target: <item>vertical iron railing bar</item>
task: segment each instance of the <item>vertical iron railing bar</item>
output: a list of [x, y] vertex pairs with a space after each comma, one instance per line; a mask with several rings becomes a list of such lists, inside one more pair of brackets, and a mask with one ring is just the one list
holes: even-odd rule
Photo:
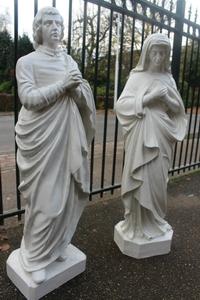
[[92, 198], [92, 194], [91, 193], [93, 189], [93, 178], [94, 162], [94, 152], [95, 138], [93, 138], [90, 148], [91, 149], [90, 158], [91, 156], [90, 161], [90, 192], [89, 199], [91, 202]]
[[68, 36], [67, 47], [67, 51], [69, 55], [71, 52], [71, 43], [72, 27], [72, 0], [69, 0], [68, 13]]
[[[15, 0], [14, 3], [14, 67], [17, 67], [16, 66], [16, 65], [18, 57], [18, 0]], [[20, 193], [18, 189], [18, 187], [20, 183], [20, 178], [18, 166], [16, 162], [17, 152], [17, 145], [15, 140], [15, 155], [16, 175], [16, 187], [17, 205], [17, 209], [20, 210], [21, 208], [21, 202]], [[18, 105], [19, 102], [17, 88], [16, 73], [16, 69], [14, 68], [14, 111], [15, 109], [14, 120], [15, 124], [17, 123], [18, 119], [18, 112], [19, 108]], [[21, 215], [18, 215], [18, 220], [21, 220]]]
[[[193, 116], [194, 99], [195, 93], [195, 87], [193, 87], [192, 90], [192, 100], [190, 112], [190, 116], [191, 122], [190, 127], [191, 130]], [[187, 141], [188, 143], [188, 140], [190, 145], [191, 139], [191, 134], [190, 130], [191, 131], [190, 129], [188, 135], [189, 137], [190, 138], [186, 137], [188, 138]], [[190, 152], [190, 156], [192, 154], [192, 150], [193, 144], [194, 135], [193, 135], [191, 148]], [[189, 154], [188, 152], [188, 157], [189, 155]], [[189, 160], [190, 162], [190, 157]], [[189, 147], [189, 145], [187, 146]], [[187, 149], [187, 147], [185, 148]], [[189, 148], [188, 150], [189, 151]]]
[[[96, 47], [95, 64], [95, 76], [94, 82], [96, 83], [97, 82], [98, 68], [98, 62], [99, 44], [99, 33], [100, 23], [99, 25], [100, 19], [100, 6], [98, 6], [98, 13], [97, 30], [97, 38]], [[93, 181], [93, 177], [94, 163], [94, 154], [95, 136], [94, 138], [91, 145], [91, 152], [90, 169], [90, 195], [89, 199], [92, 200]], [[96, 104], [97, 90], [97, 86], [95, 83], [94, 87], [94, 96], [95, 106]]]
[[[101, 8], [99, 4], [98, 8], [97, 23], [97, 30], [96, 45], [95, 62], [95, 67], [94, 82], [97, 83], [98, 73], [98, 66], [99, 48], [99, 41], [100, 23], [100, 14]], [[91, 146], [91, 153], [90, 170], [90, 191], [92, 191], [93, 185], [93, 178], [94, 160], [94, 146], [95, 140], [93, 139]], [[94, 84], [94, 89], [93, 91], [95, 103], [96, 105], [97, 91], [97, 84]], [[90, 200], [92, 199], [92, 195], [90, 193]]]
[[130, 71], [133, 67], [133, 64], [134, 50], [135, 32], [135, 18], [132, 18], [133, 23], [132, 26], [132, 31], [131, 44], [131, 48], [130, 63]]
[[[192, 108], [190, 111], [189, 123], [188, 128], [188, 132], [186, 146], [185, 154], [184, 165], [186, 165], [187, 160], [187, 156], [189, 144], [190, 136], [191, 123], [192, 119]], [[189, 77], [190, 77], [192, 65], [193, 56], [194, 44], [194, 40], [192, 40], [192, 45], [190, 58], [189, 71]], [[187, 96], [186, 95], [187, 99], [189, 98], [190, 86], [188, 82]], [[192, 97], [192, 107], [193, 105], [194, 100]], [[186, 105], [186, 109], [188, 108]]]
[[141, 36], [140, 47], [140, 54], [142, 51], [143, 44], [142, 39], [142, 34], [141, 32]]
[[[161, 14], [161, 22], [163, 25], [164, 21], [164, 14], [163, 13], [159, 13]], [[164, 6], [165, 0], [162, 0], [162, 6], [161, 4], [162, 8], [164, 8]], [[160, 33], [162, 33], [162, 25], [160, 28]]]
[[[199, 90], [200, 90], [198, 87], [198, 93], [196, 107], [195, 113], [194, 126], [193, 130], [192, 143], [191, 147], [189, 163], [191, 164], [192, 160], [193, 152], [194, 143], [196, 136], [196, 129], [198, 113], [199, 99]], [[199, 50], [199, 44], [198, 42], [197, 54], [195, 68], [195, 74], [197, 74], [198, 67], [199, 61], [199, 53], [200, 55]], [[193, 97], [195, 100], [195, 93], [196, 89], [194, 86], [194, 92]], [[193, 110], [193, 107], [192, 108]]]
[[[195, 155], [195, 161], [197, 161], [198, 151], [199, 151], [200, 137], [200, 120], [199, 122], [199, 126], [198, 130], [197, 141]], [[199, 156], [199, 160], [200, 162], [200, 158]]]
[[[112, 178], [111, 185], [114, 186], [115, 180], [115, 176], [116, 162], [117, 146], [118, 129], [118, 120], [119, 119], [115, 118], [115, 131], [114, 140], [113, 155], [112, 171]], [[113, 194], [113, 190], [112, 189], [111, 194]], [[119, 96], [119, 93], [118, 94]]]
[[[194, 161], [196, 162], [197, 158], [198, 150], [200, 135], [200, 119], [199, 122], [199, 127], [198, 131], [197, 138], [196, 148]], [[198, 88], [198, 98], [196, 106], [196, 111], [195, 120], [196, 122], [196, 116], [198, 119], [198, 113], [200, 106], [199, 107], [200, 93], [200, 88]], [[196, 9], [195, 23], [196, 23], [198, 15], [198, 11]], [[199, 44], [200, 42], [198, 38], [198, 40], [198, 51], [199, 49]], [[198, 28], [199, 32], [200, 35], [200, 28]], [[194, 127], [194, 133], [196, 130], [196, 128], [195, 129]], [[197, 55], [198, 57], [199, 55], [199, 51]], [[195, 122], [195, 127], [196, 127], [196, 123]], [[197, 67], [198, 69], [198, 65], [197, 63]], [[200, 158], [199, 156], [199, 160], [200, 162]], [[195, 134], [196, 136], [196, 133]]]
[[[155, 10], [152, 10], [151, 8], [151, 18], [154, 19], [155, 19]], [[153, 35], [154, 31], [154, 25], [155, 24], [151, 23], [151, 32]], [[153, 12], [152, 13], [152, 11], [153, 11]]]
[[[186, 41], [185, 52], [183, 65], [182, 80], [181, 89], [181, 93], [183, 93], [184, 89], [184, 81], [185, 77], [186, 65], [187, 59], [188, 45], [189, 40], [187, 36]], [[187, 99], [186, 100], [187, 102]]]
[[[141, 42], [143, 46], [144, 39], [145, 29], [145, 25], [146, 23], [143, 19], [142, 24], [142, 29], [141, 38], [142, 36]], [[146, 12], [145, 8], [144, 11], [145, 12]], [[142, 7], [142, 9], [143, 9], [143, 8]]]
[[[95, 136], [91, 144], [91, 151], [90, 168], [90, 194], [89, 199], [91, 202], [92, 198], [93, 183], [93, 179], [94, 161], [94, 152], [95, 140]], [[98, 70], [98, 62], [99, 44], [99, 29], [100, 11], [100, 6], [98, 6], [98, 10], [97, 33], [97, 39], [96, 46], [95, 63], [95, 71], [94, 82], [96, 83], [97, 82]], [[95, 104], [96, 106], [97, 89], [97, 85], [95, 84], [94, 87], [94, 98]]]
[[38, 0], [34, 0], [34, 17], [37, 13], [38, 11]]
[[[107, 131], [108, 111], [108, 105], [107, 105], [109, 97], [110, 81], [110, 76], [111, 60], [112, 40], [113, 20], [113, 12], [111, 9], [110, 14], [110, 18], [109, 35], [108, 52], [108, 56], [106, 82], [106, 93], [104, 103], [104, 110], [105, 108], [104, 115], [104, 119], [103, 138], [103, 142], [102, 157], [101, 176], [101, 188], [102, 190], [104, 186], [105, 164], [106, 145]], [[101, 198], [103, 196], [103, 192], [101, 192], [100, 194]]]
[[122, 167], [121, 174], [123, 174], [124, 165], [125, 161], [125, 143], [123, 139], [123, 150], [122, 163]]
[[[121, 30], [120, 45], [119, 62], [119, 69], [118, 82], [118, 86], [117, 97], [118, 99], [120, 92], [121, 94], [121, 77], [122, 67], [123, 49], [124, 29], [124, 21], [125, 17], [123, 13], [122, 15], [121, 24]], [[118, 130], [118, 120], [119, 119], [115, 118], [115, 129], [114, 140], [113, 155], [112, 172], [112, 179], [111, 183], [113, 187], [114, 184], [115, 182], [115, 178], [116, 160], [117, 148]], [[112, 189], [111, 194], [113, 194], [114, 190], [113, 191]]]
[[[135, 44], [135, 48], [137, 51], [137, 49], [135, 38], [135, 33], [136, 27], [134, 26], [136, 26], [135, 22], [135, 18], [133, 18], [133, 23], [134, 21], [133, 26], [134, 35], [133, 44], [134, 42]], [[136, 2], [134, 2], [134, 11], [135, 13], [137, 8], [136, 7]], [[134, 44], [133, 45], [133, 51], [134, 49]], [[133, 37], [133, 34], [132, 35]]]
[[[4, 211], [3, 208], [3, 195], [2, 184], [2, 180], [1, 165], [0, 168], [0, 213], [2, 216]], [[0, 219], [0, 225], [4, 225], [4, 219]]]
[[167, 34], [168, 38], [170, 38], [170, 35], [171, 31], [169, 29]]
[[198, 11], [198, 10], [197, 8], [195, 14], [195, 18], [194, 22], [197, 23]]
[[[197, 161], [197, 157], [199, 148], [200, 138], [200, 116], [198, 121], [199, 123], [197, 137], [196, 149], [195, 154], [194, 161]], [[198, 100], [197, 109], [197, 114], [199, 109], [200, 108], [199, 104], [200, 100], [200, 86], [199, 88]], [[200, 162], [200, 157], [199, 160]]]
[[85, 72], [85, 50], [86, 36], [87, 20], [87, 4], [88, 4], [87, 0], [85, 0], [84, 3], [84, 12], [83, 27], [83, 35], [82, 50], [82, 60], [81, 69], [82, 75], [84, 78]]
[[[171, 27], [172, 19], [169, 15], [168, 19], [168, 23], [169, 27]], [[173, 1], [170, 1], [170, 12], [172, 12], [173, 8]], [[170, 38], [171, 31], [169, 29], [168, 32], [168, 37]]]
[[[182, 95], [184, 91], [184, 86], [185, 76], [186, 66], [188, 50], [188, 44], [189, 40], [187, 36], [186, 41], [185, 52], [184, 57], [183, 68], [182, 75], [182, 79], [181, 89], [180, 91]], [[185, 143], [185, 141], [184, 139], [181, 143], [179, 157], [179, 161], [178, 165], [179, 167], [181, 166], [183, 150], [183, 147]], [[187, 111], [186, 109], [188, 100], [186, 97], [185, 100], [186, 98], [185, 109], [187, 113]], [[179, 175], [179, 172], [178, 173]]]
[[[178, 146], [178, 142], [176, 142], [174, 148], [173, 155], [172, 170], [175, 168], [176, 160]], [[168, 31], [168, 38], [170, 38], [170, 33], [172, 32]], [[169, 23], [171, 24], [171, 19], [170, 17]], [[170, 8], [172, 9], [171, 6]], [[172, 174], [173, 176], [173, 171]]]
[[[195, 116], [195, 120], [194, 133], [196, 141], [196, 149], [194, 157], [194, 162], [196, 162], [197, 158], [198, 149], [199, 137], [200, 131], [199, 133], [200, 127], [200, 118], [198, 121], [199, 116], [198, 111], [199, 111], [200, 103], [200, 87], [198, 87], [198, 95], [196, 109]], [[199, 121], [199, 128], [197, 132], [196, 133], [197, 124]]]
[[176, 11], [176, 18], [174, 32], [173, 50], [172, 63], [172, 73], [175, 80], [178, 88], [179, 88], [179, 80], [180, 70], [181, 54], [182, 44], [183, 28], [184, 20], [185, 4], [185, 0], [177, 0]]
[[132, 6], [132, 11], [136, 12], [136, 4], [137, 6], [136, 1], [130, 1]]
[[[178, 32], [176, 33], [175, 31], [174, 36], [173, 53], [172, 60], [172, 64], [171, 69], [172, 67], [172, 73], [176, 82], [178, 89], [179, 87], [180, 67], [181, 59], [182, 39], [184, 17], [185, 7], [185, 0], [183, 3], [178, 0], [177, 0], [176, 7], [176, 14], [177, 14], [179, 18], [176, 20], [175, 27], [176, 28]], [[176, 163], [177, 151], [178, 145], [176, 142], [175, 146], [173, 155], [175, 156], [173, 158], [172, 169], [174, 169]], [[170, 26], [171, 24], [171, 18], [170, 20]], [[172, 174], [173, 176], [173, 171]]]
[[[173, 155], [172, 170], [175, 168], [176, 162], [177, 150], [178, 146], [178, 142], [176, 142], [174, 148]], [[173, 176], [173, 173], [172, 174]]]
[[[170, 0], [170, 12], [173, 12], [173, 4], [174, 4], [173, 0]], [[176, 1], [177, 3], [177, 0]]]

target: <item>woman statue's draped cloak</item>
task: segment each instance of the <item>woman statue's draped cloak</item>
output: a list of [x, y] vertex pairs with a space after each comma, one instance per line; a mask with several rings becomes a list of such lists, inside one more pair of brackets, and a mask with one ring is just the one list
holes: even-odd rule
[[[169, 72], [161, 73], [156, 73], [145, 71], [132, 72], [119, 99], [116, 103], [115, 107], [118, 119], [123, 128], [125, 139], [125, 162], [122, 181], [122, 198], [125, 208], [125, 218], [121, 224], [121, 228], [125, 235], [130, 239], [143, 237], [148, 239], [163, 235], [166, 231], [170, 230], [170, 226], [164, 219], [166, 213], [167, 201], [167, 190], [168, 172], [172, 155], [173, 146], [175, 142], [184, 139], [186, 128], [186, 121], [183, 104], [173, 79]], [[157, 100], [156, 104], [143, 108], [143, 98], [145, 94], [153, 85], [158, 83], [167, 87], [169, 96], [179, 104], [179, 110], [176, 114], [169, 111], [166, 106]]]
[[88, 84], [85, 80], [78, 87], [75, 95], [67, 95], [63, 87], [63, 79], [69, 70], [77, 68], [77, 64], [62, 49], [54, 50], [40, 46], [37, 50], [19, 60], [17, 66], [18, 93], [23, 106], [20, 112], [18, 122], [16, 126], [16, 141], [18, 146], [17, 161], [20, 172], [20, 190], [27, 203], [26, 207], [24, 233], [21, 245], [20, 258], [25, 271], [32, 272], [44, 268], [59, 257], [70, 242], [88, 198], [89, 190], [88, 147], [94, 135], [95, 110], [92, 93]]

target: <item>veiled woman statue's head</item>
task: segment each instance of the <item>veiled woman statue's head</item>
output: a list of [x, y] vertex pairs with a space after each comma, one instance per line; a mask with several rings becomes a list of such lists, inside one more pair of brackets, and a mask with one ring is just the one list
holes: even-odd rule
[[169, 38], [166, 35], [158, 33], [154, 33], [147, 37], [143, 45], [142, 50], [139, 61], [135, 69], [133, 69], [133, 72], [139, 72], [149, 70], [154, 70], [152, 69], [162, 72], [170, 72], [170, 55], [171, 47]]

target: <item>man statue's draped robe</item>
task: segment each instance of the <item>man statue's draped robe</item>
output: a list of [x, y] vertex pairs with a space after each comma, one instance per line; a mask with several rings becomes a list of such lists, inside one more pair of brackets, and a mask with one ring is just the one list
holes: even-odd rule
[[70, 242], [80, 217], [87, 202], [89, 190], [88, 147], [94, 135], [95, 109], [92, 93], [88, 83], [84, 80], [73, 93], [67, 93], [62, 81], [70, 70], [77, 69], [77, 65], [64, 49], [53, 50], [40, 45], [37, 50], [19, 59], [16, 71], [18, 86], [18, 91], [22, 106], [16, 128], [16, 141], [18, 146], [17, 161], [20, 172], [20, 184], [19, 189], [27, 203], [26, 207], [24, 233], [21, 245], [20, 258], [25, 271], [32, 272], [44, 268], [59, 257]]

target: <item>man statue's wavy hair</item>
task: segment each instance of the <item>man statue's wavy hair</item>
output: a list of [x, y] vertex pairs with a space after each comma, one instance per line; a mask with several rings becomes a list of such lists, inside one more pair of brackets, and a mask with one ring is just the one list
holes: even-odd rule
[[33, 45], [35, 50], [40, 44], [41, 46], [43, 42], [42, 39], [42, 20], [44, 15], [59, 15], [61, 18], [61, 25], [62, 29], [61, 36], [61, 40], [63, 39], [64, 35], [64, 28], [63, 19], [59, 12], [56, 8], [52, 7], [44, 7], [38, 11], [34, 19], [33, 24], [33, 41], [34, 39]]

